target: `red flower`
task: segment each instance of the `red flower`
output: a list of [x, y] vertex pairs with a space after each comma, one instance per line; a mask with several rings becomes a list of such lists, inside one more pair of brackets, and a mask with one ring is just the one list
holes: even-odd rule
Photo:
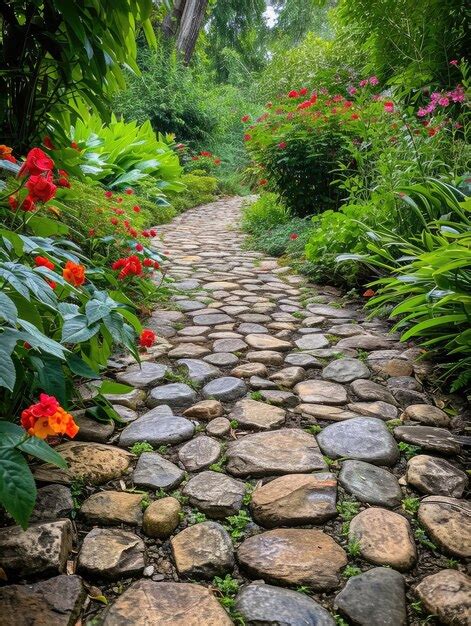
[[132, 195], [134, 194], [134, 190], [131, 188], [127, 188], [126, 190], [125, 188], [125, 193], [128, 195]]
[[244, 133], [243, 140], [245, 141], [249, 141], [253, 138], [252, 137], [250, 134], [246, 133], [245, 135]]
[[59, 176], [68, 178], [69, 177], [69, 173], [66, 170], [60, 169], [58, 171]]
[[140, 243], [137, 243], [135, 247], [136, 251], [142, 252], [144, 250], [144, 246]]
[[430, 138], [431, 137], [435, 136], [438, 132], [439, 129], [437, 128], [432, 127], [427, 130], [427, 133]]
[[105, 194], [105, 197], [109, 199], [113, 197], [113, 193], [110, 191], [105, 191], [104, 196]]
[[250, 119], [250, 116], [247, 114], [245, 115], [241, 118], [241, 120], [243, 123], [247, 123]]
[[95, 230], [93, 229], [89, 229], [88, 234], [91, 237], [95, 236]]
[[363, 297], [369, 298], [375, 296], [376, 292], [370, 288], [363, 293]]
[[352, 120], [357, 120], [361, 117], [358, 114], [354, 113], [350, 116], [351, 121]]
[[299, 95], [302, 96], [306, 95], [308, 90], [306, 90], [308, 89], [304, 87], [299, 90]]
[[193, 156], [191, 157], [193, 161], [198, 161], [199, 159], [199, 157], [197, 156]]
[[121, 270], [118, 276], [118, 279], [123, 280], [127, 276], [131, 274], [138, 276], [142, 274], [142, 265], [140, 259], [135, 255], [130, 255], [132, 256], [121, 258], [119, 259], [112, 264], [112, 269], [116, 270], [120, 269]]
[[40, 200], [38, 201], [46, 202], [55, 196], [57, 188], [52, 181], [52, 175], [49, 171], [46, 175], [31, 175], [25, 185], [28, 190], [33, 201]]
[[264, 186], [268, 184], [268, 180], [264, 178], [259, 181], [259, 185], [262, 186]]
[[122, 197], [118, 197], [116, 200], [117, 203], [122, 203], [123, 199]]
[[74, 149], [75, 150], [80, 151], [80, 149], [77, 143], [78, 142], [72, 141], [70, 145], [70, 147]]
[[114, 210], [115, 214], [118, 215], [122, 215], [126, 212], [122, 209], [117, 208], [115, 209]]
[[17, 199], [13, 196], [9, 196], [8, 200], [9, 206], [10, 204], [11, 209], [15, 209], [18, 207], [18, 203]]
[[388, 113], [393, 113], [394, 111], [394, 103], [391, 101], [386, 101], [384, 104], [384, 111]]
[[1, 159], [8, 161], [12, 163], [17, 163], [17, 159], [12, 155], [10, 154], [5, 154], [7, 155], [0, 156], [0, 160]]
[[148, 258], [146, 258], [145, 260], [144, 258], [143, 265], [146, 267], [153, 267], [153, 263], [152, 259]]
[[206, 157], [210, 157], [212, 156], [211, 152], [207, 151], [201, 151], [200, 154], [201, 156]]
[[143, 237], [148, 238], [150, 237], [150, 235], [149, 231], [145, 230], [143, 230], [141, 234], [142, 234]]
[[296, 233], [291, 233], [289, 237], [290, 239], [291, 240], [295, 240], [300, 236]]
[[57, 184], [60, 187], [70, 188], [71, 186], [70, 182], [69, 181], [66, 177], [60, 177]]
[[63, 270], [63, 278], [72, 285], [76, 287], [83, 285], [85, 281], [85, 268], [83, 265], [75, 263], [72, 261], [67, 261]]
[[54, 167], [54, 161], [39, 148], [33, 148], [27, 155], [26, 159], [21, 168], [18, 174], [19, 177], [26, 175], [30, 175], [37, 176], [44, 173], [50, 172]]
[[287, 143], [283, 141], [279, 143], [278, 142], [278, 147], [281, 149], [285, 149], [287, 147]]
[[149, 348], [154, 344], [156, 339], [156, 335], [152, 330], [148, 329], [144, 329], [141, 333], [139, 339], [139, 345], [142, 347]]
[[160, 267], [160, 265], [158, 261], [154, 261], [154, 267], [155, 269], [159, 269]]
[[449, 62], [449, 64], [452, 66], [457, 66], [458, 64], [458, 60], [456, 59], [454, 59]]
[[54, 290], [57, 286], [57, 284], [56, 282], [51, 280], [47, 280], [47, 282], [50, 287], [50, 288]]
[[50, 260], [42, 256], [37, 256], [35, 259], [35, 263], [37, 267], [45, 267], [51, 270], [54, 270], [55, 266]]
[[149, 232], [151, 237], [156, 237], [157, 235], [157, 231], [154, 229], [150, 229], [150, 231]]
[[110, 221], [112, 225], [117, 226], [119, 222], [118, 218], [114, 217], [110, 218]]
[[299, 96], [299, 95], [298, 91], [294, 90], [292, 90], [288, 93], [288, 97], [291, 98], [298, 98]]
[[27, 212], [31, 212], [37, 209], [33, 199], [29, 194], [23, 201], [20, 207], [23, 211]]
[[136, 229], [132, 227], [130, 228], [129, 229], [129, 234], [133, 237], [137, 237], [138, 233]]
[[46, 148], [50, 150], [54, 150], [55, 148], [50, 137], [49, 136], [45, 136], [43, 139], [43, 144]]
[[221, 159], [217, 158], [214, 159], [214, 164], [216, 165], [220, 165], [221, 163]]
[[134, 207], [133, 205], [133, 211], [137, 213], [141, 212], [139, 211], [141, 210], [139, 205], [135, 205]]

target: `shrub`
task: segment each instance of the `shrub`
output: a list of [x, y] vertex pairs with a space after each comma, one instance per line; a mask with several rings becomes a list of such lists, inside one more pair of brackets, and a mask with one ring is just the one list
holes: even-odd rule
[[412, 186], [401, 191], [407, 208], [412, 208], [424, 225], [419, 233], [400, 237], [394, 230], [376, 229], [370, 236], [372, 240], [368, 247], [370, 254], [366, 256], [346, 255], [338, 257], [340, 261], [346, 258], [360, 260], [385, 276], [369, 285], [378, 292], [369, 302], [374, 314], [388, 309], [392, 318], [398, 319], [394, 329], [402, 331], [402, 341], [417, 337], [427, 351], [431, 351], [442, 363], [442, 380], [452, 381], [452, 390], [470, 387], [471, 381], [471, 339], [470, 325], [471, 317], [471, 269], [470, 200], [454, 188], [438, 181], [430, 180], [425, 184]]
[[216, 199], [217, 184], [217, 179], [211, 176], [206, 175], [205, 172], [196, 170], [194, 172], [182, 175], [182, 181], [186, 187], [185, 191], [173, 194], [169, 194], [169, 201], [174, 209], [178, 212], [182, 212], [190, 208], [211, 202]]
[[246, 206], [243, 211], [242, 226], [249, 233], [254, 234], [260, 231], [265, 231], [275, 227], [289, 222], [291, 218], [290, 213], [275, 193], [264, 193], [256, 201]]

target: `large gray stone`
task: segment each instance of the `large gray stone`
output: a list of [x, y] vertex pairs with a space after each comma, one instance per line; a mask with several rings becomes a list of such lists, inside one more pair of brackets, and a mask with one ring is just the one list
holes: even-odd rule
[[345, 586], [335, 598], [334, 606], [354, 624], [361, 626], [407, 626], [407, 615], [404, 578], [400, 573], [389, 568], [377, 567], [350, 578]]
[[204, 471], [191, 478], [183, 489], [184, 495], [188, 496], [191, 504], [210, 517], [220, 519], [237, 513], [241, 507], [245, 489], [244, 483], [234, 479], [222, 473], [211, 471]]
[[471, 578], [464, 573], [449, 568], [424, 578], [415, 590], [427, 613], [437, 616], [441, 624], [452, 626], [471, 626]]
[[247, 388], [244, 382], [240, 379], [235, 377], [228, 376], [226, 377], [217, 378], [206, 384], [202, 390], [203, 396], [206, 398], [213, 398], [225, 402], [235, 400], [243, 396], [247, 392]]
[[181, 483], [184, 477], [184, 473], [180, 468], [157, 453], [151, 452], [143, 452], [139, 458], [135, 469], [132, 476], [133, 482], [137, 487], [153, 489], [172, 489]]
[[216, 440], [204, 435], [202, 435], [189, 441], [180, 448], [178, 454], [180, 462], [184, 465], [185, 469], [190, 472], [195, 472], [207, 468], [217, 461], [221, 453], [221, 444]]
[[197, 359], [181, 359], [177, 361], [177, 365], [183, 366], [188, 373], [188, 377], [196, 383], [202, 384], [214, 378], [220, 374], [220, 370], [205, 361]]
[[65, 569], [67, 558], [72, 548], [73, 534], [73, 528], [70, 520], [60, 520], [56, 521], [31, 524], [25, 532], [19, 526], [0, 528], [0, 566], [4, 571], [9, 580], [40, 574], [44, 576], [54, 573], [62, 573]]
[[159, 583], [148, 580], [141, 580], [131, 585], [123, 594], [121, 594], [107, 610], [104, 617], [103, 626], [165, 626], [233, 626], [233, 622], [214, 596], [206, 587], [197, 584], [168, 582]]
[[1, 626], [73, 626], [77, 621], [86, 593], [80, 577], [73, 575], [59, 575], [44, 581], [26, 585], [10, 585], [0, 589]]
[[291, 590], [260, 583], [252, 583], [242, 588], [236, 598], [236, 611], [242, 615], [246, 626], [292, 626], [335, 626], [335, 621], [329, 613], [320, 605], [312, 599], [304, 594]]
[[73, 501], [70, 488], [64, 485], [56, 484], [51, 484], [38, 489], [35, 506], [30, 519], [30, 523], [44, 521], [55, 520], [59, 518], [64, 518], [69, 516], [74, 507]]
[[347, 400], [347, 394], [345, 388], [337, 383], [320, 380], [307, 380], [297, 384], [294, 389], [294, 390], [299, 396], [302, 402], [306, 403], [325, 404], [330, 405], [345, 404]]
[[85, 537], [78, 556], [77, 569], [89, 576], [115, 580], [121, 577], [127, 577], [141, 573], [144, 568], [144, 543], [136, 534], [118, 529], [109, 529], [93, 528]]
[[460, 498], [467, 487], [469, 480], [465, 472], [454, 466], [447, 460], [432, 456], [426, 455], [416, 455], [409, 460], [407, 465], [406, 478], [407, 482], [422, 493], [434, 495], [440, 495]]
[[460, 443], [454, 439], [453, 435], [448, 430], [441, 428], [426, 426], [400, 426], [394, 429], [394, 434], [397, 439], [406, 443], [418, 446], [424, 450], [436, 452], [444, 454], [454, 455], [459, 453], [461, 449]]
[[322, 334], [308, 334], [303, 336], [295, 341], [295, 345], [301, 350], [313, 350], [325, 348], [329, 346], [329, 342], [327, 338]]
[[348, 460], [343, 462], [339, 478], [340, 483], [347, 492], [355, 496], [359, 501], [374, 505], [389, 507], [393, 508], [399, 506], [402, 498], [402, 492], [397, 479], [391, 472], [371, 464], [356, 460]]
[[367, 401], [380, 401], [397, 406], [396, 400], [387, 388], [375, 382], [363, 379], [359, 379], [352, 382], [351, 387], [353, 392], [360, 400]]
[[394, 465], [400, 456], [397, 444], [385, 425], [383, 421], [375, 418], [359, 417], [331, 424], [322, 430], [317, 437], [318, 443], [324, 454], [334, 459], [341, 458], [360, 460], [379, 465]]
[[332, 361], [322, 370], [322, 377], [325, 379], [344, 384], [349, 383], [357, 379], [365, 379], [370, 377], [370, 371], [363, 362], [357, 359], [349, 358], [345, 358]]
[[209, 521], [187, 527], [171, 539], [171, 546], [178, 573], [183, 576], [211, 579], [215, 576], [223, 576], [228, 573], [232, 572], [235, 563], [231, 538], [223, 526], [215, 522]]
[[188, 407], [195, 403], [197, 397], [195, 391], [188, 385], [184, 383], [172, 383], [157, 387], [152, 389], [147, 399], [147, 406], [154, 407], [161, 405], [167, 405], [174, 409], [183, 409]]
[[143, 388], [155, 385], [163, 380], [168, 369], [167, 366], [155, 363], [145, 361], [140, 364], [130, 366], [122, 372], [119, 372], [116, 377], [119, 382], [132, 386], [132, 387]]
[[130, 424], [122, 431], [119, 442], [120, 447], [129, 447], [138, 442], [146, 441], [154, 446], [180, 443], [189, 439], [193, 436], [195, 428], [194, 424], [185, 418], [177, 416], [159, 416], [154, 414], [150, 411]]
[[229, 416], [230, 420], [236, 420], [240, 427], [256, 430], [270, 430], [283, 424], [285, 420], [285, 412], [283, 409], [261, 402], [253, 400], [249, 398], [245, 398], [237, 402]]
[[326, 466], [314, 437], [300, 429], [284, 429], [248, 435], [230, 443], [227, 450], [228, 465], [227, 470], [235, 476], [264, 476], [280, 474], [305, 473], [317, 470], [325, 470]]

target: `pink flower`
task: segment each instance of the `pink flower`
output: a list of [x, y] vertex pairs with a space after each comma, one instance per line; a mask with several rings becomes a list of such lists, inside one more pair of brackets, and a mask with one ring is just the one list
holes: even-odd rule
[[353, 96], [354, 95], [357, 93], [357, 89], [354, 87], [350, 87], [348, 90], [349, 95]]
[[370, 77], [368, 82], [369, 82], [370, 85], [374, 86], [379, 84], [379, 79], [374, 75]]
[[393, 113], [394, 111], [394, 103], [391, 101], [386, 101], [384, 104], [384, 111], [388, 113]]
[[457, 66], [458, 64], [458, 60], [456, 59], [454, 59], [449, 62], [449, 64], [452, 66]]
[[360, 81], [359, 84], [360, 87], [364, 87], [368, 84], [368, 80], [366, 79], [364, 79]]
[[281, 149], [285, 149], [287, 145], [287, 143], [283, 141], [278, 143], [278, 147]]
[[448, 106], [449, 104], [449, 98], [445, 96], [443, 96], [438, 100], [438, 104], [441, 106]]
[[425, 108], [424, 107], [420, 107], [418, 110], [417, 115], [419, 117], [423, 117], [427, 115], [427, 112]]

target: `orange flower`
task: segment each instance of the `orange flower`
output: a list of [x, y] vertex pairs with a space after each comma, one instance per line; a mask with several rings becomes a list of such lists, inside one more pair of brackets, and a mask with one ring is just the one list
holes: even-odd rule
[[7, 146], [3, 144], [1, 144], [0, 147], [0, 158], [5, 156], [6, 155], [10, 155], [12, 152], [12, 148]]
[[85, 281], [85, 266], [78, 264], [68, 260], [63, 270], [63, 275], [64, 279], [72, 285], [76, 287], [83, 285]]
[[73, 420], [73, 416], [66, 412], [59, 404], [56, 397], [41, 393], [39, 402], [30, 406], [22, 412], [20, 423], [30, 435], [34, 435], [42, 439], [60, 434], [65, 434], [73, 438], [77, 433], [79, 429]]

